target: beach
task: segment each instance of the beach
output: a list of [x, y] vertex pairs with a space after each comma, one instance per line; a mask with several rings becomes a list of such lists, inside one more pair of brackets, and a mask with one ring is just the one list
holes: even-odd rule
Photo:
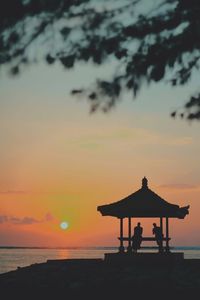
[[[0, 274], [15, 270], [19, 267], [23, 267], [28, 266], [32, 264], [39, 263], [43, 263], [50, 259], [65, 259], [96, 258], [104, 259], [104, 253], [106, 252], [110, 253], [117, 252], [117, 247], [80, 247], [56, 248], [52, 249], [48, 248], [41, 248], [15, 247], [0, 247]], [[171, 251], [175, 252], [180, 251], [184, 253], [184, 259], [200, 259], [200, 247], [189, 247], [183, 246], [181, 247], [176, 247]], [[144, 252], [151, 252], [156, 251], [153, 249], [151, 250], [141, 250]]]
[[69, 295], [71, 300], [75, 297], [91, 297], [92, 299], [103, 298], [110, 296], [117, 298], [123, 296], [134, 295], [144, 299], [151, 296], [155, 298], [161, 294], [162, 296], [160, 299], [172, 297], [180, 297], [184, 298], [193, 297], [200, 292], [200, 259], [185, 259], [181, 262], [161, 263], [156, 264], [155, 262], [130, 264], [114, 264], [106, 263], [103, 258], [77, 258], [75, 259], [51, 259], [41, 263], [36, 263], [26, 267], [20, 267], [16, 270], [0, 274], [0, 288], [2, 293], [11, 297], [13, 295], [22, 297], [27, 295], [37, 297], [43, 294], [48, 298], [54, 295]]

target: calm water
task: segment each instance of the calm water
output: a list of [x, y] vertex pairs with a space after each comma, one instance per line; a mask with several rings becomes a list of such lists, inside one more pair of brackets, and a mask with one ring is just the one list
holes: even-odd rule
[[[21, 267], [30, 265], [36, 263], [46, 262], [47, 259], [56, 259], [79, 258], [103, 258], [105, 253], [112, 252], [116, 252], [118, 248], [114, 248], [101, 248], [69, 249], [19, 249], [11, 248], [13, 249], [0, 248], [0, 273], [4, 273], [13, 270], [17, 269], [18, 266]], [[200, 247], [178, 247], [174, 249], [173, 248], [172, 252], [180, 252], [178, 251], [184, 252], [185, 259], [200, 259]], [[154, 250], [144, 250], [147, 251], [156, 251]]]

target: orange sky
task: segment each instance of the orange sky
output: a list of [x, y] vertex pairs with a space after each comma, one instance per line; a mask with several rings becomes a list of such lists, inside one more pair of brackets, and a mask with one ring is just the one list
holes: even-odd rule
[[[78, 73], [74, 71], [71, 75], [63, 72], [58, 68], [50, 69], [44, 66], [39, 66], [22, 74], [20, 78], [12, 79], [4, 76], [0, 84], [0, 129], [0, 163], [1, 167], [0, 182], [0, 245], [33, 246], [95, 246], [116, 245], [119, 228], [118, 220], [110, 217], [102, 217], [96, 210], [97, 206], [120, 200], [141, 187], [142, 176], [147, 176], [150, 188], [169, 202], [183, 206], [191, 204], [190, 213], [184, 220], [174, 220], [169, 224], [173, 245], [200, 245], [199, 231], [200, 227], [199, 217], [200, 205], [199, 199], [200, 189], [199, 153], [200, 148], [198, 123], [189, 124], [180, 120], [173, 121], [168, 114], [184, 100], [191, 90], [191, 85], [184, 89], [171, 89], [165, 85], [153, 86], [140, 94], [136, 102], [132, 102], [129, 95], [124, 95], [124, 101], [114, 110], [108, 114], [98, 113], [90, 116], [88, 104], [84, 100], [78, 101], [69, 97], [68, 91], [75, 81], [83, 81], [85, 72], [91, 73], [90, 69], [82, 69]], [[143, 220], [144, 234], [150, 234], [153, 220]], [[67, 230], [60, 229], [60, 223], [64, 221], [68, 222], [69, 226]]]

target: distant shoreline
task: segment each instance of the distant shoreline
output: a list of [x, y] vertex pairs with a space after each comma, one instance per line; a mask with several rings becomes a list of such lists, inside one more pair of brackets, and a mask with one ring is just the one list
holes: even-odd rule
[[[31, 247], [25, 246], [0, 246], [0, 249], [39, 249], [60, 250], [76, 250], [74, 249], [81, 250], [88, 250], [115, 250], [119, 248], [116, 246], [93, 246], [79, 247], [75, 246], [67, 247], [43, 247], [29, 246]], [[200, 246], [173, 246], [172, 249], [177, 250], [200, 250]], [[157, 249], [157, 247], [151, 246], [147, 247], [141, 247], [144, 249]]]

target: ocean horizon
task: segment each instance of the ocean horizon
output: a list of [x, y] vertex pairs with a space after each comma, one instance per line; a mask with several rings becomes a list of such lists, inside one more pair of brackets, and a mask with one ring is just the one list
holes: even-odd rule
[[[74, 246], [58, 247], [38, 246], [10, 246], [2, 245], [4, 246], [0, 246], [0, 249], [118, 249], [118, 246]], [[170, 246], [171, 249], [177, 249], [188, 250], [199, 249], [200, 251], [200, 246]], [[157, 247], [151, 246], [144, 247], [146, 246], [144, 246], [141, 248], [146, 249], [157, 249]]]
[[[45, 263], [49, 259], [85, 259], [104, 258], [104, 252], [109, 253], [116, 252], [119, 248], [116, 246], [103, 246], [73, 247], [58, 247], [54, 248], [46, 247], [7, 246], [0, 246], [0, 273], [4, 273], [15, 270], [18, 268], [28, 266], [32, 264]], [[184, 252], [184, 259], [200, 259], [200, 246], [175, 246], [170, 248], [172, 252]], [[139, 251], [150, 252], [156, 252], [155, 247], [144, 247]]]

